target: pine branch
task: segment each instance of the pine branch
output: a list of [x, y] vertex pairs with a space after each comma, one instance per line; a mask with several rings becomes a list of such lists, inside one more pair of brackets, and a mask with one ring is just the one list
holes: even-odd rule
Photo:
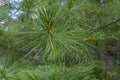
[[109, 22], [109, 23], [102, 26], [98, 27], [95, 29], [91, 31], [89, 31], [88, 35], [89, 33], [89, 35], [96, 32], [101, 30], [113, 24], [118, 22], [120, 19], [120, 17], [118, 18], [117, 19], [112, 21], [113, 22]]
[[104, 28], [117, 22], [120, 20], [120, 16], [119, 18], [103, 26], [100, 28]]

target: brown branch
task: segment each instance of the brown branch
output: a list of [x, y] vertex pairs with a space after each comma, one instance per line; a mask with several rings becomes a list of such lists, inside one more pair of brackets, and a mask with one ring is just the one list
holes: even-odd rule
[[119, 21], [120, 20], [120, 16], [119, 18], [103, 26], [100, 28], [104, 28], [110, 25]]
[[88, 32], [89, 35], [96, 32], [101, 30], [102, 29], [107, 27], [119, 21], [120, 19], [120, 17], [118, 18], [115, 20], [114, 20], [111, 22], [102, 26], [98, 27], [97, 28], [93, 30]]

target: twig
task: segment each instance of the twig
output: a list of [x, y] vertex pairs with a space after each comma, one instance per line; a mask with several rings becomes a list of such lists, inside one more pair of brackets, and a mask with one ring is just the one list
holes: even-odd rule
[[93, 30], [88, 32], [89, 35], [100, 30], [109, 26], [119, 21], [120, 19], [120, 17], [118, 18], [115, 20], [114, 20], [111, 22], [102, 26], [98, 27], [97, 28]]

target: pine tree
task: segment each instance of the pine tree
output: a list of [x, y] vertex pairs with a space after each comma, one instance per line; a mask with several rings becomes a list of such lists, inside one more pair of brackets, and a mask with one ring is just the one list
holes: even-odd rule
[[9, 0], [0, 1], [0, 79], [11, 80], [109, 80], [111, 77], [115, 79], [119, 78], [119, 72], [115, 71], [111, 68], [117, 68], [119, 71], [119, 61], [120, 57], [119, 52], [120, 44], [119, 40], [120, 30], [120, 0], [17, 0], [19, 1], [13, 0], [14, 1]]

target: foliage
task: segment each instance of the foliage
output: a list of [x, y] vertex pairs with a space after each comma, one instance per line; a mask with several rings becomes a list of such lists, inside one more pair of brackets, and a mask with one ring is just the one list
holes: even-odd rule
[[[110, 42], [120, 44], [119, 40], [120, 28], [120, 13], [119, 9], [120, 5], [120, 0], [105, 0], [101, 3], [100, 0], [25, 0], [18, 2], [10, 2], [10, 0], [5, 0], [5, 5], [0, 6], [0, 79], [11, 80], [108, 80], [109, 76], [105, 69], [105, 65], [100, 62], [98, 58], [99, 55], [105, 55], [107, 50], [107, 42]], [[120, 60], [119, 56], [115, 59], [119, 62]], [[115, 75], [115, 77], [117, 76], [119, 75]], [[117, 66], [119, 65], [114, 65]]]

